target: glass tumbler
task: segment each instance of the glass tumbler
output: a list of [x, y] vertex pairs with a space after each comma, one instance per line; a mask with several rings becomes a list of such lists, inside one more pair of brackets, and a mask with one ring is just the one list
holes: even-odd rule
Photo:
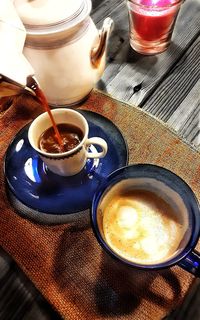
[[171, 41], [171, 37], [174, 29], [175, 23], [182, 1], [183, 0], [127, 0], [127, 4], [129, 15], [129, 22], [130, 44], [133, 49], [137, 52], [143, 54], [148, 55], [160, 53], [167, 49]]

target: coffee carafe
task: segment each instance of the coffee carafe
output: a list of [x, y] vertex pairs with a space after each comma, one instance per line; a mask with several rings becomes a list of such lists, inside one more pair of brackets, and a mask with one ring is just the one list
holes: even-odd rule
[[106, 50], [109, 36], [113, 23], [112, 19], [106, 17], [101, 30], [97, 30], [96, 26], [90, 16], [91, 8], [91, 0], [50, 0], [46, 1], [42, 0], [14, 0], [14, 4], [17, 12], [26, 30], [26, 38], [23, 53], [26, 58], [33, 67], [35, 76], [50, 105], [55, 106], [79, 104], [87, 96], [101, 77], [105, 67], [106, 55]]

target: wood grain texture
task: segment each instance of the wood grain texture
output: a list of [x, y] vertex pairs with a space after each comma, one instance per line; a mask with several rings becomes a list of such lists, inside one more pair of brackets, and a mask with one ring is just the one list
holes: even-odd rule
[[103, 2], [97, 4], [93, 13], [93, 18], [99, 26], [108, 14], [114, 19], [115, 27], [111, 36], [108, 48], [107, 66], [102, 78], [97, 87], [107, 92], [120, 100], [128, 102], [133, 105], [137, 105], [166, 122], [190, 143], [195, 147], [199, 148], [200, 142], [200, 133], [199, 114], [200, 96], [199, 92], [200, 78], [200, 1], [196, 0], [192, 0], [183, 2], [175, 27], [171, 44], [167, 51], [161, 54], [154, 56], [142, 56], [133, 51], [130, 46], [128, 32], [129, 28], [127, 7], [125, 1], [115, 1], [108, 11], [105, 10], [108, 6], [108, 1]]
[[172, 127], [189, 142], [198, 148], [200, 144], [200, 137], [199, 133], [200, 125], [200, 116], [199, 118], [200, 107], [200, 35], [191, 45], [184, 55], [170, 73], [167, 75], [158, 88], [156, 88], [149, 98], [145, 101], [147, 102], [143, 104], [143, 108], [147, 111], [166, 122]]

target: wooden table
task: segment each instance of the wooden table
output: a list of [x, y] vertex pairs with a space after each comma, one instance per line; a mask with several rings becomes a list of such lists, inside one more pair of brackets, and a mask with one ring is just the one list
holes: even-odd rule
[[[128, 37], [128, 15], [125, 0], [93, 0], [92, 18], [100, 29], [105, 17], [109, 16], [113, 18], [115, 26], [109, 41], [106, 68], [101, 80], [97, 85], [98, 88], [118, 99], [140, 107], [165, 122], [197, 149], [200, 144], [200, 117], [199, 113], [200, 105], [200, 0], [186, 0], [182, 5], [176, 24], [171, 44], [168, 50], [160, 55], [148, 56], [139, 55], [130, 48]], [[38, 319], [60, 319], [26, 277], [18, 268], [13, 261], [5, 252], [0, 251], [0, 319], [21, 319], [25, 320]], [[198, 279], [186, 297], [184, 302], [180, 309], [175, 311], [167, 317], [168, 320], [177, 319], [191, 319], [195, 320], [200, 319], [200, 285]]]

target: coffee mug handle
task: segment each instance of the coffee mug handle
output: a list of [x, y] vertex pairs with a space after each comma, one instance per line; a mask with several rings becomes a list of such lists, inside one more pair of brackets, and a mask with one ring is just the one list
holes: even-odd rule
[[187, 271], [191, 273], [197, 277], [200, 277], [200, 253], [198, 251], [194, 250], [193, 250], [182, 260], [178, 263], [178, 265]]
[[86, 155], [87, 158], [101, 158], [105, 156], [107, 152], [108, 147], [106, 141], [103, 139], [99, 137], [94, 137], [87, 139], [85, 145], [87, 149], [91, 144], [100, 146], [102, 149], [102, 151], [98, 152], [87, 152]]

